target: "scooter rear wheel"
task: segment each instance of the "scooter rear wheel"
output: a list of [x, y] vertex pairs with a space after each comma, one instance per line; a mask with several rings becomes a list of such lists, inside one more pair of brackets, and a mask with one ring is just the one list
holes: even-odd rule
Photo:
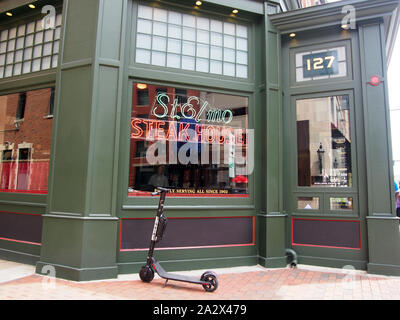
[[146, 265], [142, 267], [139, 274], [142, 281], [148, 283], [152, 281], [154, 277], [154, 271], [150, 266]]
[[208, 271], [208, 272], [203, 273], [203, 274], [201, 277], [201, 281], [209, 282], [206, 284], [204, 284], [202, 285], [204, 289], [208, 292], [212, 292], [216, 290], [218, 287], [218, 282], [216, 274]]

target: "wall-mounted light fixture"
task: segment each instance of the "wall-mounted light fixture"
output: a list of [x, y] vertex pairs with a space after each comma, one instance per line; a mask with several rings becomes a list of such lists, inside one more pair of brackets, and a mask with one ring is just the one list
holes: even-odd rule
[[195, 3], [197, 6], [201, 6], [202, 5], [202, 1], [196, 1], [196, 3]]
[[240, 11], [236, 9], [235, 9], [231, 12], [234, 14], [236, 14]]
[[11, 17], [14, 15], [10, 12], [6, 12], [6, 15], [10, 17]]
[[8, 149], [10, 145], [10, 142], [6, 141], [4, 145], [5, 145], [5, 150], [9, 150]]
[[35, 9], [37, 7], [33, 4], [29, 4], [28, 7], [32, 9]]
[[295, 38], [296, 37], [296, 33], [290, 33], [289, 36], [291, 38]]

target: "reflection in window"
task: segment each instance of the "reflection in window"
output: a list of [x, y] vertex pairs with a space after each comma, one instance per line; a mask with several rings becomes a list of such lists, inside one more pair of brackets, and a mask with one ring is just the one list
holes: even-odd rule
[[[141, 191], [153, 191], [156, 186], [172, 188], [171, 193], [176, 195], [215, 196], [229, 196], [248, 197], [247, 141], [248, 115], [248, 98], [204, 91], [160, 86], [140, 83], [133, 83], [133, 99], [131, 125], [131, 144], [130, 157], [129, 196], [147, 195]], [[148, 93], [148, 100], [147, 105], [142, 105], [143, 99], [139, 93], [145, 85]]]
[[19, 94], [18, 106], [16, 116], [16, 120], [20, 120], [24, 119], [25, 110], [26, 102], [26, 92], [24, 92]]
[[352, 210], [353, 208], [353, 198], [349, 197], [345, 197], [343, 198], [330, 198], [330, 210], [336, 211], [345, 210]]
[[[20, 94], [13, 94], [0, 96], [0, 151], [2, 156], [0, 159], [0, 192], [7, 192], [36, 193], [43, 194], [47, 193], [47, 185], [49, 165], [52, 123], [52, 119], [48, 119], [49, 106], [52, 92], [51, 88], [29, 91]], [[22, 121], [16, 121], [19, 119], [25, 119]]]
[[309, 186], [314, 187], [352, 187], [351, 148], [350, 120], [349, 99], [348, 94], [341, 96], [337, 96], [297, 100], [296, 106], [297, 118], [297, 139], [298, 161], [298, 184], [301, 188]]
[[319, 197], [299, 197], [298, 200], [298, 207], [296, 207], [300, 210], [319, 210]]

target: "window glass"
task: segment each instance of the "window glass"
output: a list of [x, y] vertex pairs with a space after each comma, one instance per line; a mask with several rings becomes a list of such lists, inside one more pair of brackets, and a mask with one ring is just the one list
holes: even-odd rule
[[347, 66], [346, 49], [344, 46], [338, 47], [326, 49], [321, 49], [305, 52], [297, 53], [295, 57], [296, 69], [296, 81], [299, 82], [338, 78], [347, 76]]
[[248, 197], [248, 177], [252, 170], [249, 164], [249, 148], [248, 111], [248, 97], [223, 94], [206, 91], [160, 86], [142, 83], [133, 83], [133, 98], [131, 122], [131, 139], [129, 185], [129, 196], [140, 196], [147, 195], [144, 191], [153, 191], [155, 187], [167, 187], [171, 189], [171, 194], [175, 196], [189, 196]]
[[300, 210], [319, 210], [319, 197], [299, 197], [298, 200], [298, 207], [296, 207]]
[[298, 186], [303, 187], [352, 187], [351, 145], [349, 95], [343, 95], [341, 96], [335, 96], [297, 100], [296, 106], [297, 118], [297, 140], [298, 162]]
[[[248, 27], [230, 22], [226, 22], [185, 14], [181, 14], [177, 12], [139, 5], [138, 10], [136, 45], [136, 63], [140, 63], [177, 68], [215, 74], [223, 74], [227, 76], [242, 78], [248, 78]], [[214, 60], [226, 62], [223, 73], [221, 62], [216, 64]]]
[[52, 111], [52, 88], [36, 90], [7, 95], [0, 96], [0, 152], [2, 156], [0, 158], [0, 192], [10, 192], [27, 193], [46, 194], [47, 190], [52, 124], [52, 119], [47, 118], [50, 107]]
[[42, 22], [42, 18], [27, 24], [21, 24], [17, 27], [10, 28], [9, 30], [4, 30], [0, 31], [0, 79], [4, 78], [57, 67], [58, 54], [62, 14], [56, 15], [56, 25], [52, 28], [48, 28], [43, 31]]
[[352, 210], [353, 208], [353, 198], [351, 197], [344, 197], [342, 198], [330, 198], [330, 210], [338, 211], [345, 210]]

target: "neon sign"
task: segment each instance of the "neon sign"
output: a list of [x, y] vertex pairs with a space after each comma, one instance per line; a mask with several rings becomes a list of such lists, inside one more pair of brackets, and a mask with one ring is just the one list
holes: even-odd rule
[[151, 119], [131, 118], [131, 139], [159, 140], [185, 142], [226, 144], [230, 144], [233, 139], [236, 145], [243, 145], [247, 144], [247, 137], [246, 130], [234, 128], [227, 126], [200, 124], [176, 121], [164, 121]]
[[[160, 119], [164, 119], [168, 117], [173, 120], [190, 119], [200, 122], [202, 116], [205, 116], [207, 122], [220, 123], [229, 124], [233, 119], [233, 112], [228, 109], [212, 109], [207, 101], [201, 101], [197, 96], [190, 96], [187, 100], [187, 102], [182, 105], [178, 103], [179, 99], [175, 98], [171, 106], [171, 113], [168, 105], [172, 99], [165, 93], [159, 93], [156, 98], [151, 114]], [[197, 111], [192, 102], [196, 102], [201, 107]]]

